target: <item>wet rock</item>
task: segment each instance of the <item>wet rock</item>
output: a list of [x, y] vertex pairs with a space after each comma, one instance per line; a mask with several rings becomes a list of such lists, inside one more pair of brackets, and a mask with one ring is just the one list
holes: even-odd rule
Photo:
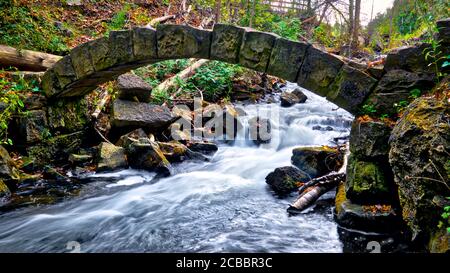
[[337, 170], [340, 165], [341, 165], [337, 150], [326, 146], [321, 147], [305, 147], [295, 148], [292, 155], [291, 160], [292, 164], [303, 171], [312, 178], [319, 177], [325, 175], [330, 172]]
[[266, 118], [254, 117], [247, 122], [249, 123], [250, 137], [253, 142], [258, 145], [260, 144], [269, 143], [271, 140], [271, 131], [272, 126], [270, 120]]
[[359, 157], [372, 158], [383, 157], [387, 157], [389, 150], [389, 146], [388, 142], [390, 134], [392, 129], [386, 124], [382, 122], [376, 121], [364, 121], [359, 119], [355, 119], [352, 124], [350, 136], [350, 149], [351, 153], [356, 155]]
[[134, 130], [120, 137], [118, 141], [117, 141], [115, 145], [118, 146], [125, 148], [126, 148], [133, 142], [137, 141], [141, 138], [146, 138], [148, 137], [144, 130], [141, 128]]
[[312, 130], [321, 131], [334, 131], [334, 128], [330, 126], [323, 127], [319, 125], [316, 125], [312, 127]]
[[[438, 100], [431, 97], [422, 97], [417, 99], [407, 107], [403, 115], [394, 127], [390, 139], [389, 161], [394, 173], [395, 182], [398, 186], [398, 191], [404, 219], [412, 233], [413, 239], [417, 242], [421, 243], [424, 248], [428, 248], [430, 239], [438, 230], [437, 226], [441, 218], [442, 208], [431, 200], [448, 191], [448, 179], [444, 175], [449, 172], [445, 167], [449, 160], [448, 151], [450, 144], [450, 125], [449, 121], [450, 111], [450, 104], [445, 98]], [[448, 79], [443, 82], [448, 90]]]
[[171, 166], [169, 162], [159, 147], [159, 145], [155, 142], [145, 138], [142, 138], [137, 141], [132, 143], [127, 150], [128, 160], [131, 167], [137, 169], [141, 169], [149, 171], [155, 171], [161, 174], [166, 176], [170, 175]]
[[116, 87], [118, 91], [118, 98], [120, 99], [133, 101], [144, 102], [150, 102], [152, 87], [141, 78], [135, 75], [130, 73], [125, 73], [127, 74], [123, 74], [117, 78], [117, 82]]
[[335, 200], [335, 212], [334, 216], [337, 223], [341, 226], [350, 229], [354, 229], [369, 232], [384, 232], [382, 233], [398, 232], [402, 226], [401, 217], [396, 211], [394, 207], [390, 204], [362, 205], [355, 204], [348, 200], [345, 193], [345, 187], [342, 182], [338, 187]]
[[401, 101], [409, 101], [411, 96], [410, 92], [415, 89], [417, 89], [424, 93], [430, 90], [435, 84], [433, 75], [424, 73], [415, 73], [397, 69], [393, 69], [388, 71], [382, 78], [373, 92], [367, 99], [366, 104], [373, 105], [376, 110], [378, 115], [387, 114], [391, 115], [396, 113], [396, 109], [395, 105]]
[[45, 111], [41, 110], [32, 110], [25, 113], [21, 114], [17, 121], [17, 130], [14, 130], [13, 134], [15, 135], [14, 139], [20, 144], [30, 144], [38, 142], [44, 139], [46, 131], [48, 134], [47, 123], [47, 117]]
[[99, 146], [98, 150], [97, 167], [97, 171], [100, 172], [113, 171], [119, 169], [126, 168], [128, 167], [127, 158], [125, 153], [125, 149], [106, 142], [102, 142]]
[[294, 94], [289, 92], [283, 92], [280, 97], [281, 105], [283, 107], [289, 107], [294, 105], [300, 102], [300, 98]]
[[195, 152], [199, 152], [203, 154], [210, 154], [216, 152], [218, 149], [217, 145], [211, 142], [189, 142], [188, 145], [189, 149]]
[[309, 176], [304, 172], [295, 167], [289, 166], [275, 169], [273, 172], [269, 173], [265, 179], [267, 184], [269, 184], [272, 189], [279, 195], [285, 195], [290, 193], [294, 191], [298, 188], [300, 183], [304, 183], [310, 180]]
[[391, 196], [395, 188], [391, 179], [387, 174], [386, 176], [383, 169], [378, 162], [371, 162], [358, 159], [353, 155], [351, 155], [348, 162], [347, 168], [346, 191], [347, 197], [353, 202], [359, 204], [371, 204], [379, 202], [387, 202], [392, 200]]
[[299, 102], [297, 103], [302, 103], [306, 102], [307, 98], [307, 96], [298, 88], [291, 92], [291, 93], [299, 98]]
[[145, 103], [134, 102], [117, 99], [113, 102], [112, 109], [111, 124], [116, 127], [137, 127], [148, 128], [154, 131], [157, 130], [167, 128], [176, 119], [167, 107]]
[[185, 145], [178, 142], [172, 141], [174, 142], [156, 142], [164, 156], [166, 157], [169, 162], [180, 162], [184, 160], [188, 153], [188, 149]]

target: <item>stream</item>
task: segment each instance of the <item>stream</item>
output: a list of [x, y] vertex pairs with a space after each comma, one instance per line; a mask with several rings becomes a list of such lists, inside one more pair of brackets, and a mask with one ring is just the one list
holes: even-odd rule
[[[290, 165], [292, 149], [299, 146], [330, 145], [333, 138], [348, 135], [353, 117], [347, 112], [306, 90], [302, 90], [308, 97], [306, 103], [286, 108], [279, 107], [279, 103], [246, 105], [241, 107], [247, 114], [244, 120], [266, 111], [276, 112], [276, 118], [272, 119], [272, 142], [258, 146], [245, 139], [239, 139], [233, 143], [222, 143], [209, 162], [187, 161], [174, 166], [175, 174], [166, 178], [156, 178], [154, 173], [134, 170], [124, 170], [112, 173], [93, 174], [89, 178], [95, 181], [85, 185], [77, 197], [70, 198], [58, 204], [17, 209], [0, 215], [0, 252], [69, 252], [67, 245], [76, 244], [81, 252], [342, 252], [343, 248], [332, 213], [334, 193], [330, 192], [322, 197], [318, 204], [299, 215], [289, 216], [286, 209], [296, 196], [280, 199], [273, 193], [265, 182], [265, 176], [276, 168]], [[299, 86], [289, 83], [286, 88], [291, 90]], [[317, 125], [323, 130], [312, 130]]]

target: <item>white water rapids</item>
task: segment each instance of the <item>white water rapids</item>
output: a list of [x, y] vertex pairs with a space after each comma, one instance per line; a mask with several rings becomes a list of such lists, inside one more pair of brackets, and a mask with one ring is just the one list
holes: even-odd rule
[[[0, 252], [67, 252], [66, 245], [72, 241], [79, 243], [81, 252], [342, 252], [342, 244], [339, 240], [336, 225], [333, 220], [332, 207], [328, 205], [323, 209], [313, 209], [308, 212], [292, 217], [285, 211], [295, 196], [282, 200], [271, 192], [265, 181], [266, 175], [278, 167], [289, 166], [293, 147], [331, 144], [331, 138], [348, 135], [352, 115], [310, 92], [303, 90], [308, 97], [306, 103], [282, 109], [277, 102], [271, 105], [279, 111], [279, 119], [272, 120], [274, 137], [271, 143], [259, 147], [247, 141], [238, 141], [233, 145], [222, 143], [210, 162], [184, 162], [175, 166], [176, 174], [171, 177], [155, 180], [153, 173], [131, 170], [95, 175], [96, 182], [86, 185], [79, 196], [54, 205], [24, 208], [0, 215]], [[270, 104], [243, 106], [250, 119], [258, 110], [268, 108]], [[324, 128], [331, 125], [332, 131], [311, 129], [318, 125]], [[289, 83], [287, 88], [292, 89], [298, 86]]]

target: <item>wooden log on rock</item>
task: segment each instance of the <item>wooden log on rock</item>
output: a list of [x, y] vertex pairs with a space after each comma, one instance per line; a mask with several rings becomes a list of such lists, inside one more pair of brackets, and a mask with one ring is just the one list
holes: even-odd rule
[[29, 50], [19, 50], [13, 47], [2, 45], [0, 45], [0, 67], [3, 68], [15, 67], [20, 70], [33, 71], [45, 71], [52, 66], [63, 57], [61, 56], [40, 52]]
[[344, 151], [345, 153], [344, 158], [343, 165], [338, 172], [333, 172], [327, 175], [313, 179], [303, 185], [299, 189], [299, 196], [289, 207], [287, 211], [292, 214], [297, 214], [301, 212], [310, 206], [321, 196], [330, 190], [336, 187], [340, 182], [345, 181], [346, 177], [346, 170], [348, 161], [349, 151], [349, 146], [347, 142]]
[[302, 194], [292, 203], [288, 209], [288, 212], [294, 214], [301, 212], [310, 206], [321, 196], [338, 185], [342, 181], [344, 181], [346, 176], [345, 173], [332, 173], [334, 174], [327, 175], [313, 180], [309, 182], [312, 186], [306, 187]]

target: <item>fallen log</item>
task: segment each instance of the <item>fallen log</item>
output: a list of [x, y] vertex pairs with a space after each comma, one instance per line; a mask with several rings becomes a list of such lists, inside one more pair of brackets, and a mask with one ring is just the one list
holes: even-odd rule
[[348, 161], [349, 151], [349, 147], [348, 142], [346, 145], [344, 158], [343, 165], [337, 172], [333, 172], [327, 175], [317, 178], [315, 178], [306, 183], [299, 188], [299, 197], [291, 204], [287, 210], [291, 214], [297, 214], [301, 212], [310, 206], [321, 196], [327, 192], [334, 188], [341, 182], [345, 181], [346, 177], [346, 170]]
[[176, 18], [176, 15], [167, 15], [165, 16], [159, 17], [151, 20], [150, 23], [147, 24], [147, 27], [154, 27], [157, 23], [161, 23], [166, 21], [172, 19]]
[[0, 45], [0, 67], [4, 68], [15, 67], [20, 70], [33, 71], [45, 71], [52, 66], [63, 57], [61, 56], [40, 52], [28, 50], [19, 50], [13, 47], [2, 45]]
[[97, 119], [99, 115], [103, 109], [106, 104], [108, 103], [111, 98], [111, 96], [107, 91], [103, 91], [100, 96], [102, 98], [96, 106], [95, 110], [91, 115], [93, 119]]
[[161, 91], [166, 91], [171, 88], [176, 88], [178, 84], [178, 79], [185, 79], [195, 74], [196, 70], [197, 69], [208, 62], [210, 61], [205, 59], [201, 59], [197, 61], [196, 61], [192, 64], [174, 76], [166, 80], [160, 84], [155, 88], [153, 89]]
[[302, 193], [289, 207], [287, 211], [292, 214], [300, 213], [301, 212], [310, 206], [321, 196], [338, 185], [340, 182], [344, 181], [346, 176], [345, 173], [335, 173], [315, 179], [314, 179], [309, 182], [311, 186], [305, 187]]

